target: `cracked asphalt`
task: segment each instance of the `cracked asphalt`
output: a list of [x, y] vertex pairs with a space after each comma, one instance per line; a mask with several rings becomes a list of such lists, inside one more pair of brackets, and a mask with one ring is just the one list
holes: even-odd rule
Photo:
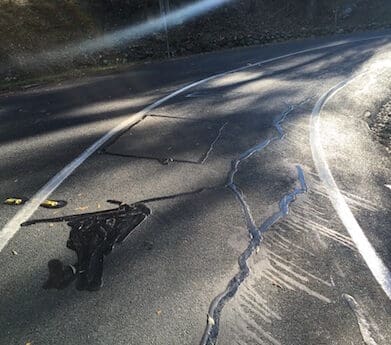
[[[111, 129], [155, 101], [191, 83], [213, 75], [221, 74], [180, 93], [149, 111], [129, 129], [114, 137], [89, 158], [54, 191], [51, 198], [68, 201], [67, 207], [57, 210], [38, 209], [31, 218], [54, 217], [111, 208], [105, 201], [114, 198], [129, 204], [145, 200], [152, 213], [122, 245], [116, 247], [105, 260], [103, 288], [95, 292], [76, 291], [74, 284], [61, 291], [41, 289], [47, 275], [47, 262], [55, 257], [71, 264], [75, 260], [73, 252], [65, 247], [70, 230], [65, 223], [39, 224], [19, 229], [0, 253], [0, 344], [157, 344], [161, 345], [192, 344], [280, 344], [387, 345], [391, 343], [391, 302], [365, 262], [366, 254], [351, 236], [332, 202], [332, 196], [314, 163], [310, 139], [312, 111], [319, 98], [342, 81], [358, 75], [328, 100], [319, 114], [320, 143], [330, 171], [349, 208], [382, 262], [391, 270], [391, 193], [391, 164], [389, 154], [372, 136], [365, 117], [368, 112], [375, 113], [391, 94], [390, 31], [292, 42], [267, 46], [231, 50], [133, 67], [125, 73], [83, 79], [0, 96], [0, 162], [0, 197], [23, 196], [30, 198], [53, 176]], [[0, 226], [4, 227], [22, 207], [0, 206]], [[231, 73], [223, 72], [244, 67]]]

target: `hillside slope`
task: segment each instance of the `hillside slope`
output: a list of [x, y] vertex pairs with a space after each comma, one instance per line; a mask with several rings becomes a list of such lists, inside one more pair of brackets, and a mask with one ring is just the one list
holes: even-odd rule
[[[136, 42], [131, 42], [118, 49], [108, 49], [70, 61], [63, 61], [54, 69], [43, 64], [40, 71], [33, 71], [31, 66], [23, 66], [22, 72], [10, 61], [15, 61], [17, 56], [50, 50], [50, 48], [64, 46], [68, 43], [96, 36], [103, 32], [112, 31], [144, 20], [159, 13], [158, 1], [92, 0], [0, 0], [0, 83], [4, 81], [22, 80], [26, 75], [33, 76], [67, 70], [74, 67], [109, 66], [137, 61], [180, 56], [242, 46], [256, 45], [299, 38], [389, 27], [391, 26], [391, 0], [336, 0], [319, 8], [316, 20], [309, 20], [302, 3], [294, 0], [236, 0], [215, 11], [169, 30], [168, 35], [169, 51], [167, 51], [166, 36], [162, 33], [155, 33]], [[187, 3], [191, 0], [171, 0], [171, 11], [178, 4]]]
[[94, 35], [98, 32], [92, 16], [87, 7], [83, 7], [79, 1], [75, 0], [0, 0], [0, 61], [7, 61], [9, 57], [22, 53], [41, 51], [57, 45]]

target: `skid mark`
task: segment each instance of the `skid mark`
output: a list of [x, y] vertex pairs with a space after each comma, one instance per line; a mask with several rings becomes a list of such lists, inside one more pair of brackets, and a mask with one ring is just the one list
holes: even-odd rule
[[[366, 209], [366, 210], [375, 212], [379, 210], [379, 206], [375, 203], [367, 199], [361, 197], [355, 194], [345, 191], [341, 191], [341, 192], [344, 196], [346, 201], [352, 208], [357, 209]], [[324, 186], [319, 183], [317, 183], [313, 185], [312, 191], [326, 198], [328, 198], [328, 194], [327, 190]]]
[[288, 250], [290, 249], [288, 245], [274, 236], [270, 236], [267, 243], [273, 247], [274, 246], [280, 247], [283, 250]]
[[[316, 298], [323, 302], [330, 303], [332, 303], [330, 299], [315, 291], [308, 287], [297, 279], [296, 279], [290, 275], [282, 272], [282, 271], [283, 270], [274, 268], [272, 263], [271, 266], [273, 267], [268, 270], [269, 274], [274, 278], [276, 278], [276, 277], [286, 285], [287, 284], [294, 290], [298, 289], [306, 293], [311, 296]], [[292, 274], [292, 271], [289, 272]]]
[[247, 310], [254, 311], [256, 315], [260, 316], [265, 322], [270, 323], [272, 322], [272, 318], [271, 320], [270, 315], [263, 309], [261, 305], [257, 304], [249, 298], [247, 297], [243, 294], [241, 294], [239, 298], [239, 302], [243, 307], [243, 308], [247, 307]]
[[[286, 243], [290, 249], [292, 247], [299, 249], [299, 251], [304, 252], [309, 255], [316, 257], [316, 255], [312, 252], [294, 243], [293, 242], [293, 241], [288, 240], [280, 234], [279, 233], [277, 230], [274, 234], [277, 237], [282, 241]], [[279, 230], [281, 229], [276, 229]]]
[[[265, 278], [271, 283], [280, 288], [295, 291], [299, 290], [326, 303], [332, 303], [329, 298], [309, 287], [309, 285], [313, 283], [313, 281], [321, 283], [328, 288], [332, 286], [329, 282], [319, 278], [300, 267], [284, 259], [269, 249], [264, 249], [266, 259], [262, 269], [259, 273], [260, 276]], [[269, 238], [265, 241], [267, 242]]]
[[348, 247], [353, 250], [355, 250], [355, 246], [354, 243], [349, 236], [344, 235], [339, 232], [321, 224], [298, 214], [296, 216], [305, 229], [313, 231], [317, 231], [319, 233], [323, 236], [327, 237]]
[[241, 332], [246, 334], [246, 336], [251, 336], [251, 339], [257, 344], [266, 344], [281, 345], [281, 343], [267, 332], [257, 323], [250, 318], [244, 317], [242, 313], [238, 313], [237, 325]]
[[352, 250], [356, 250], [354, 244], [350, 238], [346, 236], [341, 234], [338, 232], [320, 224], [319, 223], [300, 216], [297, 213], [294, 217], [298, 219], [291, 219], [287, 222], [287, 226], [295, 231], [300, 232], [313, 232], [326, 238], [336, 242]]
[[295, 290], [294, 287], [285, 281], [281, 279], [281, 278], [274, 275], [269, 271], [271, 270], [266, 269], [262, 274], [271, 284], [277, 287], [282, 289], [284, 288], [291, 291]]
[[379, 210], [379, 205], [371, 201], [349, 192], [345, 191], [341, 191], [345, 198], [345, 199], [349, 205], [356, 209], [360, 209], [362, 208], [371, 211], [375, 212]]
[[243, 303], [243, 298], [242, 300], [241, 306], [242, 314], [245, 313], [250, 317], [248, 318], [254, 318], [255, 316], [259, 316], [262, 320], [262, 323], [260, 321], [257, 321], [258, 324], [262, 324], [263, 322], [269, 323], [269, 324], [273, 321], [266, 316], [265, 316], [263, 312], [252, 305], [251, 302], [245, 301]]
[[268, 307], [266, 298], [264, 298], [262, 294], [265, 292], [261, 290], [261, 291], [258, 292], [257, 288], [260, 284], [260, 281], [256, 278], [254, 277], [255, 284], [250, 288], [246, 283], [242, 285], [242, 288], [240, 296], [244, 296], [250, 300], [256, 305], [263, 310], [268, 317], [274, 319], [281, 320], [281, 316], [270, 308]]
[[271, 265], [271, 268], [269, 268], [270, 271], [279, 274], [279, 273], [283, 273], [283, 271], [285, 271], [284, 275], [290, 275], [294, 277], [297, 281], [301, 281], [304, 283], [310, 282], [308, 278], [294, 271], [290, 266], [278, 261], [277, 259], [271, 259], [270, 261]]
[[303, 201], [303, 208], [298, 208], [295, 213], [294, 217], [289, 218], [279, 226], [284, 230], [308, 233], [314, 232], [318, 239], [318, 240], [322, 247], [327, 248], [327, 243], [322, 239], [331, 240], [354, 251], [357, 251], [356, 245], [351, 238], [348, 233], [344, 234], [332, 228], [333, 227], [332, 223], [327, 215], [327, 209], [324, 205], [329, 203], [328, 195], [324, 186], [320, 184], [318, 175], [310, 172], [308, 182], [310, 187], [306, 200]]
[[281, 256], [271, 251], [268, 251], [267, 253], [271, 261], [277, 263], [277, 261], [279, 265], [284, 265], [285, 267], [289, 267], [289, 266], [293, 267], [296, 271], [298, 271], [302, 273], [302, 275], [306, 276], [309, 278], [316, 280], [321, 283], [331, 288], [332, 284], [303, 269], [303, 268], [297, 265], [292, 262], [286, 260]]

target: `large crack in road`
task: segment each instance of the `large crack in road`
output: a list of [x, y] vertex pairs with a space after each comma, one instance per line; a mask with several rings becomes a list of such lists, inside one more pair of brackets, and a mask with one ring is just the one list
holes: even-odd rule
[[[263, 150], [276, 140], [280, 140], [285, 136], [281, 126], [286, 117], [297, 107], [293, 105], [288, 105], [288, 108], [281, 113], [275, 120], [273, 124], [278, 134], [261, 142], [245, 151], [236, 159], [231, 162], [231, 169], [228, 175], [226, 187], [232, 191], [241, 205], [250, 239], [249, 243], [245, 250], [238, 258], [239, 271], [229, 282], [225, 291], [215, 297], [210, 306], [207, 318], [207, 324], [201, 341], [201, 345], [215, 345], [219, 334], [220, 317], [225, 304], [234, 297], [239, 287], [249, 274], [250, 272], [247, 262], [256, 249], [261, 243], [263, 238], [262, 234], [269, 230], [273, 225], [288, 214], [290, 203], [294, 201], [297, 195], [305, 193], [307, 188], [303, 171], [299, 165], [296, 166], [300, 187], [296, 187], [293, 191], [283, 196], [279, 203], [279, 210], [269, 217], [258, 227], [254, 220], [250, 209], [240, 188], [235, 184], [234, 180], [241, 164], [255, 154]], [[299, 103], [300, 105], [307, 101]]]

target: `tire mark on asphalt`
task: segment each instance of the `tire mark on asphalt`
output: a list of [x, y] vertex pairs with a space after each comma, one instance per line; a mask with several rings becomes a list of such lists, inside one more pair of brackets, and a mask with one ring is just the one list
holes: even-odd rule
[[[297, 289], [301, 290], [307, 294], [318, 299], [323, 302], [327, 303], [331, 303], [331, 300], [327, 297], [306, 286], [304, 283], [308, 282], [308, 278], [298, 274], [287, 265], [281, 264], [281, 262], [273, 260], [270, 260], [270, 267], [264, 272], [269, 274], [273, 279], [277, 278], [284, 284], [289, 285], [291, 290]], [[290, 272], [290, 275], [286, 274]]]

